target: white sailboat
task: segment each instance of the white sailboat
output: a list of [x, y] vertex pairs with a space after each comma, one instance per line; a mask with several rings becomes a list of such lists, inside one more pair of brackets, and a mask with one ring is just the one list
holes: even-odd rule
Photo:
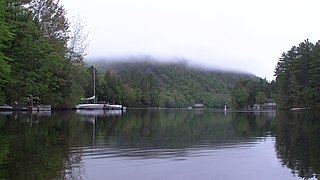
[[89, 104], [77, 104], [76, 107], [78, 109], [93, 109], [91, 110], [100, 109], [104, 109], [104, 104], [100, 104], [92, 103], [94, 104], [87, 103]]
[[85, 109], [92, 110], [99, 109], [103, 109], [105, 108], [105, 104], [100, 104], [96, 103], [96, 87], [95, 72], [95, 68], [93, 68], [93, 76], [94, 84], [93, 82], [94, 86], [93, 89], [94, 91], [94, 95], [92, 97], [88, 98], [81, 98], [81, 100], [85, 100], [90, 101], [88, 100], [93, 100], [94, 103], [77, 104], [76, 107], [78, 109]]

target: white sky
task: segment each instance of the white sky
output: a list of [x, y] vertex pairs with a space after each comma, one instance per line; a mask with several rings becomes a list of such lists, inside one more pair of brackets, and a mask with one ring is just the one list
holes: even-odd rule
[[215, 0], [92, 0], [88, 1], [70, 0], [59, 0], [64, 5], [69, 17], [78, 16], [85, 22], [86, 29], [89, 33], [90, 44], [87, 59], [102, 57], [144, 55], [150, 55], [156, 57], [178, 57], [190, 59], [192, 63], [202, 66], [249, 72], [261, 77], [270, 80], [274, 79], [273, 74], [274, 69], [282, 52], [287, 51], [293, 46], [307, 39], [314, 43], [319, 40], [320, 26], [320, 0]]

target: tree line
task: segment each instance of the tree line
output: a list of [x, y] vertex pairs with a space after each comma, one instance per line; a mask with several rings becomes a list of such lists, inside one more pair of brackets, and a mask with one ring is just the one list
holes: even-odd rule
[[[139, 58], [135, 58], [127, 59], [127, 61], [120, 61], [106, 62], [106, 60], [97, 61], [93, 64], [98, 68], [101, 75], [99, 75], [97, 94], [99, 99], [104, 101], [111, 102], [115, 101], [120, 102], [129, 107], [164, 107], [168, 108], [181, 107], [188, 107], [197, 104], [202, 104], [208, 108], [224, 108], [225, 105], [229, 107], [242, 108], [251, 107], [256, 102], [265, 103], [266, 99], [272, 97], [275, 91], [275, 86], [274, 82], [270, 83], [267, 80], [259, 78], [253, 75], [215, 70], [206, 70], [198, 68], [191, 68], [185, 63], [160, 63], [151, 58], [145, 57]], [[239, 91], [245, 90], [244, 94], [240, 93]]]
[[270, 99], [275, 100], [277, 96], [277, 88], [276, 83], [274, 80], [270, 82], [269, 82], [265, 79], [259, 79], [255, 81], [249, 80], [241, 80], [236, 83], [231, 94], [233, 107], [239, 109], [247, 108], [251, 108], [255, 105], [253, 104], [258, 104], [262, 105], [265, 104], [268, 99]]
[[[87, 45], [86, 40], [87, 35], [83, 31], [82, 21], [78, 19], [71, 21], [66, 18], [66, 11], [58, 0], [27, 0], [23, 1], [13, 0], [0, 0], [0, 104], [29, 104], [28, 96], [39, 97], [39, 103], [50, 104], [54, 107], [60, 108], [71, 107], [80, 102], [81, 97], [91, 97], [93, 93], [93, 67], [84, 63]], [[190, 68], [184, 63], [163, 64], [155, 63], [149, 58], [143, 58], [144, 61], [135, 61], [131, 63], [120, 62], [103, 65], [95, 65], [99, 71], [95, 71], [97, 79], [96, 89], [98, 100], [102, 102], [121, 103], [129, 107], [187, 107], [199, 103], [207, 107], [221, 108], [227, 105], [241, 108], [257, 100], [262, 102], [266, 98], [270, 96], [266, 81], [260, 82], [259, 78], [252, 75], [217, 71], [212, 71]], [[260, 83], [259, 88], [252, 88], [257, 86], [256, 83]], [[241, 89], [246, 91], [236, 91]]]
[[66, 17], [66, 12], [63, 6], [59, 4], [59, 0], [27, 0], [23, 1], [13, 0], [0, 0], [0, 104], [7, 103], [27, 103], [27, 97], [31, 95], [39, 97], [42, 103], [52, 104], [54, 106], [68, 106], [77, 102], [80, 97], [84, 94], [87, 81], [90, 76], [88, 69], [82, 65], [85, 54], [86, 43], [84, 41], [85, 35], [82, 30], [81, 21], [75, 21], [72, 25]]
[[293, 46], [289, 51], [283, 53], [278, 62], [275, 71], [278, 92], [277, 95], [277, 101], [280, 107], [286, 109], [295, 107], [316, 109], [320, 108], [320, 40], [314, 44], [308, 41], [310, 40], [305, 40], [297, 46]]

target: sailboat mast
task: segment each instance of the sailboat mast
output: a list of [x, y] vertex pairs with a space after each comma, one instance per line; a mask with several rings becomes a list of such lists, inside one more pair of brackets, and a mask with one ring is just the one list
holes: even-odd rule
[[96, 86], [95, 73], [95, 68], [93, 68], [93, 73], [94, 87], [94, 104], [96, 104]]

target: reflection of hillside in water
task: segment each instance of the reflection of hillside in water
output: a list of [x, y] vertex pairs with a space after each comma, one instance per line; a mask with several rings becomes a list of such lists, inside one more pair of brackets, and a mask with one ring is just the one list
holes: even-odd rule
[[276, 142], [276, 149], [277, 155], [283, 165], [286, 166], [292, 170], [292, 173], [306, 179], [313, 178], [319, 178], [320, 170], [320, 114], [312, 112], [283, 112], [277, 114], [277, 123], [275, 126], [275, 131], [277, 135]]
[[[21, 113], [0, 114], [0, 179], [11, 177], [11, 179], [31, 179], [36, 176], [40, 179], [55, 179], [52, 177], [61, 177], [56, 180], [75, 174], [75, 170], [83, 171], [84, 163], [87, 159], [104, 160], [109, 157], [108, 163], [115, 159], [122, 160], [140, 159], [182, 160], [200, 156], [213, 157], [224, 152], [232, 152], [231, 156], [237, 155], [242, 150], [251, 150], [267, 142], [272, 150], [274, 143], [277, 156], [282, 165], [291, 169], [293, 173], [300, 177], [306, 178], [317, 177], [320, 171], [320, 128], [319, 113], [313, 113], [277, 112], [275, 117], [273, 113], [263, 112], [217, 112], [203, 111], [199, 114], [194, 111], [178, 110], [163, 110], [157, 111], [140, 110], [128, 111], [121, 114], [84, 112], [80, 113], [67, 111], [53, 112], [49, 115]], [[94, 118], [94, 121], [84, 120]], [[245, 157], [252, 155], [247, 153]]]
[[164, 157], [204, 155], [209, 151], [213, 151], [226, 148], [248, 148], [263, 140], [266, 136], [270, 134], [270, 121], [266, 119], [267, 114], [263, 113], [256, 115], [250, 113], [235, 113], [203, 112], [199, 114], [194, 111], [170, 110], [165, 111], [129, 111], [118, 118], [114, 119], [107, 117], [98, 116], [95, 126], [95, 147], [92, 149], [87, 147], [84, 152], [89, 151], [92, 157], [92, 153], [98, 158], [104, 158], [116, 156], [135, 157], [145, 158], [149, 157], [166, 158]]

